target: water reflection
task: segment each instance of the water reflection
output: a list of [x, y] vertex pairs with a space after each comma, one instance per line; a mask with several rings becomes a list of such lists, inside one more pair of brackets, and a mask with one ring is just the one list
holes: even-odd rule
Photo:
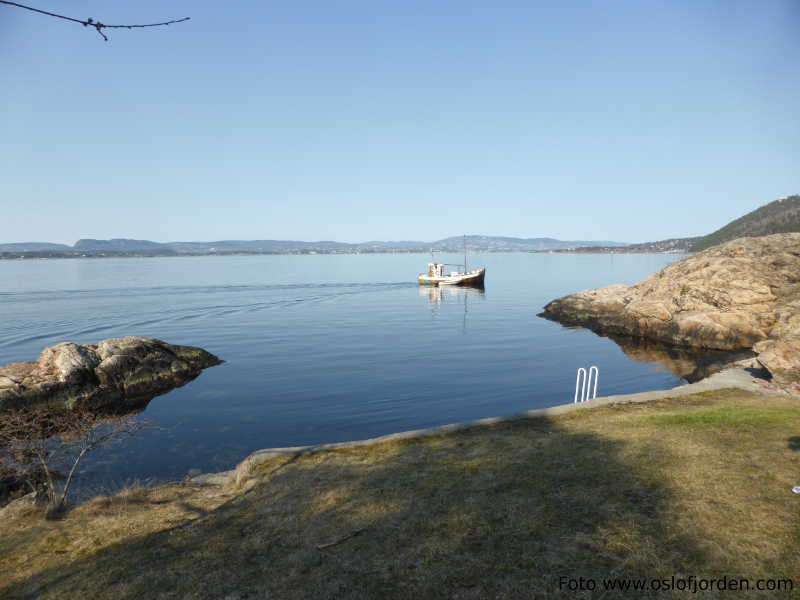
[[485, 290], [483, 285], [471, 285], [451, 286], [420, 286], [419, 290], [420, 296], [426, 296], [431, 306], [432, 315], [436, 316], [439, 309], [444, 305], [452, 305], [463, 304], [462, 333], [466, 335], [467, 323], [467, 316], [469, 311], [468, 304], [469, 298], [474, 301], [478, 299], [485, 300]]
[[419, 286], [419, 292], [420, 296], [426, 296], [432, 305], [440, 305], [446, 303], [462, 302], [466, 308], [468, 297], [476, 298], [485, 296], [485, 289], [482, 285], [478, 286], [464, 286]]
[[696, 382], [733, 365], [735, 362], [754, 357], [756, 353], [750, 350], [723, 351], [715, 350], [700, 350], [670, 346], [652, 341], [621, 336], [608, 335], [607, 337], [617, 343], [628, 358], [638, 362], [657, 363], [662, 371], [666, 371], [691, 383]]
[[38, 494], [49, 488], [52, 493], [65, 493], [71, 482], [71, 498], [81, 500], [89, 496], [82, 476], [86, 471], [86, 461], [82, 461], [84, 455], [98, 449], [104, 450], [144, 429], [163, 429], [147, 419], [136, 418], [156, 395], [151, 395], [115, 405], [95, 408], [36, 405], [23, 410], [17, 408], [3, 413], [3, 421], [0, 425], [0, 507], [34, 489]]

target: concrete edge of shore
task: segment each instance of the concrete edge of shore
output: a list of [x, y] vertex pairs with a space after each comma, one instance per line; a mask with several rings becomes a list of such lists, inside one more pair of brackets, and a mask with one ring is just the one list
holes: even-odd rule
[[447, 434], [468, 429], [517, 420], [557, 415], [615, 404], [638, 403], [690, 395], [702, 392], [734, 388], [767, 394], [784, 395], [783, 393], [768, 390], [757, 383], [759, 378], [753, 375], [750, 370], [743, 368], [732, 368], [714, 374], [696, 383], [683, 385], [669, 389], [603, 397], [580, 403], [571, 403], [461, 423], [449, 424], [430, 428], [399, 432], [369, 439], [293, 447], [269, 448], [255, 451], [238, 464], [235, 469], [223, 472], [201, 474], [189, 479], [192, 483], [210, 485], [224, 485], [245, 477], [258, 465], [279, 456], [294, 456], [322, 451], [367, 446], [393, 441], [423, 438]]

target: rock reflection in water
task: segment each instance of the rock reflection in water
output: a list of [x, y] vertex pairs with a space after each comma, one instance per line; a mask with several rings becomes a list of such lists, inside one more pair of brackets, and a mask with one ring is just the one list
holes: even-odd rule
[[[146, 409], [150, 401], [161, 394], [127, 399], [124, 404], [94, 408], [86, 407], [71, 409], [60, 406], [33, 405], [25, 409], [16, 409], [0, 412], [0, 418], [9, 417], [0, 426], [0, 509], [12, 500], [29, 492], [32, 485], [43, 486], [46, 480], [37, 463], [34, 467], [27, 457], [20, 459], [18, 453], [20, 448], [27, 449], [38, 444], [47, 444], [48, 468], [57, 481], [63, 481], [82, 448], [88, 448], [90, 438], [97, 441], [106, 435], [107, 442], [99, 442], [99, 446], [109, 446], [144, 429], [163, 429], [155, 423], [135, 417]], [[80, 476], [73, 482], [71, 495], [79, 500], [87, 497]], [[74, 451], [64, 450], [73, 446]], [[23, 437], [29, 434], [31, 438]]]
[[750, 350], [724, 351], [701, 351], [667, 345], [652, 341], [621, 336], [606, 336], [618, 344], [627, 357], [638, 362], [658, 363], [666, 371], [691, 383], [697, 382], [738, 362], [753, 358], [757, 354]]

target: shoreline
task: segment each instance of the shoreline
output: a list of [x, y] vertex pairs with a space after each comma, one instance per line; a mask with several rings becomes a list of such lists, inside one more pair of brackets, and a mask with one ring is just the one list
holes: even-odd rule
[[[358, 251], [322, 250], [259, 252], [254, 251], [182, 252], [118, 252], [57, 253], [21, 252], [0, 252], [0, 260], [20, 261], [33, 260], [135, 258], [222, 257], [247, 256], [327, 256], [331, 255], [348, 256], [363, 255], [430, 254], [430, 249], [362, 250]], [[688, 255], [694, 253], [688, 250], [672, 250], [666, 251], [651, 249], [622, 250], [617, 248], [606, 250], [596, 248], [584, 250], [579, 248], [518, 250], [505, 248], [503, 249], [472, 249], [473, 252], [480, 254], [549, 254], [634, 255], [646, 254], [669, 255]], [[441, 252], [459, 254], [460, 250], [450, 249]]]
[[682, 397], [704, 392], [735, 388], [769, 395], [788, 396], [787, 392], [766, 388], [758, 383], [762, 378], [753, 375], [752, 369], [735, 367], [715, 373], [700, 381], [664, 390], [657, 390], [600, 397], [584, 402], [561, 404], [538, 409], [421, 429], [404, 431], [366, 439], [301, 446], [265, 448], [252, 452], [229, 471], [205, 473], [189, 478], [189, 482], [202, 485], [225, 485], [242, 482], [259, 465], [280, 456], [297, 456], [324, 451], [369, 446], [394, 441], [428, 438], [505, 422], [558, 415], [616, 404], [644, 403], [669, 398]]

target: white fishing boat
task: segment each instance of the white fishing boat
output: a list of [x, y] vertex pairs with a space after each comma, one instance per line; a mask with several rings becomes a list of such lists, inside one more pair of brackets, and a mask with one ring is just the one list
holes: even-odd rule
[[[464, 238], [464, 264], [458, 264], [436, 263], [433, 255], [434, 251], [432, 249], [432, 262], [428, 264], [428, 272], [419, 274], [418, 279], [419, 284], [424, 285], [459, 285], [482, 286], [484, 282], [485, 274], [485, 267], [470, 270], [467, 266], [466, 235]], [[446, 272], [445, 267], [462, 267], [464, 270]]]

